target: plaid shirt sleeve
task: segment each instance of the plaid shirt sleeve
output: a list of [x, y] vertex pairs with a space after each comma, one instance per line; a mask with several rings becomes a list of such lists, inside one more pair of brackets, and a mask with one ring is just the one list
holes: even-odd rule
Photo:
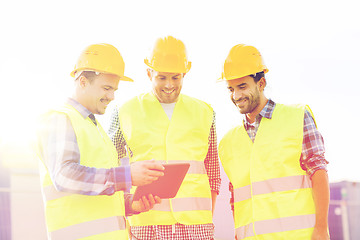
[[311, 114], [308, 110], [305, 110], [304, 119], [304, 130], [303, 137], [302, 152], [300, 160], [300, 164], [303, 170], [305, 170], [311, 178], [315, 172], [322, 169], [327, 171], [327, 165], [329, 162], [325, 159], [324, 155], [325, 151], [323, 138], [317, 128], [313, 118]]
[[221, 184], [220, 171], [219, 160], [218, 156], [217, 143], [216, 124], [215, 115], [215, 111], [213, 114], [213, 122], [210, 130], [209, 139], [209, 146], [207, 155], [204, 161], [204, 164], [209, 178], [209, 182], [211, 190], [219, 194], [220, 184]]
[[117, 167], [108, 169], [100, 168], [87, 167], [80, 164], [80, 154], [75, 133], [70, 120], [65, 114], [60, 114], [54, 113], [41, 127], [38, 133], [38, 141], [41, 151], [42, 158], [48, 170], [53, 183], [57, 190], [67, 192], [85, 195], [111, 195], [118, 191], [128, 190], [131, 186], [130, 167]]

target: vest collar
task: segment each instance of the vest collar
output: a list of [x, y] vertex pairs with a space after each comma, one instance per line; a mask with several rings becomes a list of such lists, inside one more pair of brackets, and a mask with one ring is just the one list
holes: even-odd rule
[[256, 119], [254, 123], [253, 124], [249, 123], [246, 117], [246, 115], [244, 115], [244, 119], [243, 121], [245, 126], [248, 127], [255, 127], [255, 123], [260, 122], [261, 118], [264, 117], [271, 120], [273, 112], [275, 108], [276, 104], [273, 100], [269, 99], [266, 104], [264, 108], [261, 111], [256, 117]]

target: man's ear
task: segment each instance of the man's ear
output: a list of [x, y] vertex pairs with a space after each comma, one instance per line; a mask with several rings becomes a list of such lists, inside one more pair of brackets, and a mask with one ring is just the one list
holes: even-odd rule
[[259, 90], [263, 91], [266, 86], [266, 80], [263, 76], [258, 82], [258, 84]]
[[152, 78], [152, 72], [153, 74], [152, 69], [148, 68], [147, 70], [147, 74], [151, 82]]
[[78, 79], [80, 87], [82, 88], [86, 87], [88, 83], [88, 79], [84, 76], [80, 76]]

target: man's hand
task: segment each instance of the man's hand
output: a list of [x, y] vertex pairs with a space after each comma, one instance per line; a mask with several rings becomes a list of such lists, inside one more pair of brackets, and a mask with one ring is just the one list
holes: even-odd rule
[[146, 212], [153, 208], [154, 205], [160, 203], [161, 203], [161, 199], [157, 196], [153, 197], [153, 195], [149, 193], [148, 197], [144, 196], [137, 201], [133, 201], [131, 206], [134, 211], [139, 212]]
[[328, 234], [327, 228], [319, 228], [315, 226], [312, 236], [311, 240], [330, 240], [330, 238]]
[[151, 160], [147, 160], [149, 161], [141, 161], [135, 162], [130, 164], [131, 174], [132, 185], [136, 186], [140, 186], [144, 185], [149, 184], [156, 180], [165, 174], [163, 172], [164, 168], [160, 161]]

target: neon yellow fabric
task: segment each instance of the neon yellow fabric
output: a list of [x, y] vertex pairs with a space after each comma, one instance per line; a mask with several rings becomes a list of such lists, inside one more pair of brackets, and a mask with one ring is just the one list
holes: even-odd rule
[[260, 235], [256, 236], [257, 234], [256, 223], [266, 220], [277, 219], [295, 216], [316, 214], [312, 194], [312, 188], [302, 188], [285, 191], [275, 191], [263, 194], [255, 194], [254, 186], [266, 181], [275, 179], [281, 183], [281, 180], [290, 179], [287, 177], [306, 175], [305, 171], [301, 169], [299, 161], [301, 155], [303, 136], [304, 106], [288, 106], [277, 104], [273, 113], [272, 119], [262, 118], [254, 143], [250, 139], [243, 125], [234, 128], [227, 133], [220, 142], [219, 149], [220, 158], [225, 171], [235, 190], [240, 188], [245, 189], [249, 186], [250, 194], [250, 198], [236, 201], [234, 205], [235, 230], [250, 224], [256, 237], [245, 238], [248, 239], [275, 239], [274, 236], [278, 239], [308, 239], [313, 230], [312, 228]]
[[[154, 159], [167, 162], [183, 160], [188, 161], [196, 161], [203, 162], [206, 156], [208, 149], [208, 139], [212, 123], [213, 115], [212, 107], [201, 101], [181, 94], [178, 101], [175, 106], [171, 122], [165, 113], [160, 103], [152, 93], [147, 93], [134, 98], [122, 106], [119, 110], [119, 115], [120, 125], [127, 143], [131, 150], [134, 156], [130, 158], [131, 162]], [[174, 211], [174, 209], [186, 209], [186, 206], [181, 206], [181, 201], [176, 201], [170, 200], [170, 204], [167, 211], [161, 211], [153, 210], [130, 217], [130, 224], [134, 226], [157, 225], [170, 225], [178, 222], [182, 224], [204, 224], [212, 222], [211, 203], [211, 192], [206, 171], [202, 174], [187, 174], [174, 200], [177, 199], [186, 199], [186, 201], [193, 201], [192, 206], [196, 205], [198, 210], [178, 211]], [[168, 201], [163, 201], [164, 206], [158, 208], [160, 209], [166, 209], [165, 202]], [[203, 205], [205, 199], [207, 204]]]
[[[125, 212], [124, 207], [124, 199], [123, 192], [117, 192], [111, 196], [90, 196], [75, 194], [64, 194], [64, 196], [56, 199], [46, 201], [46, 207], [45, 211], [48, 230], [49, 234], [60, 229], [64, 229], [69, 228], [69, 236], [72, 236], [71, 227], [74, 225], [112, 217], [123, 217]], [[45, 118], [56, 112], [66, 114], [70, 119], [76, 135], [81, 158], [80, 164], [88, 167], [101, 168], [109, 168], [118, 166], [117, 152], [113, 144], [105, 132], [100, 125], [95, 126], [89, 118], [85, 119], [81, 116], [79, 112], [69, 105], [66, 105], [60, 109], [48, 112], [44, 117]], [[99, 234], [85, 239], [104, 239], [105, 234], [107, 239], [127, 239], [127, 231], [119, 229], [110, 233]], [[52, 186], [52, 182], [48, 172], [43, 164], [41, 164], [43, 188], [47, 188]], [[43, 196], [46, 200], [46, 195]]]

